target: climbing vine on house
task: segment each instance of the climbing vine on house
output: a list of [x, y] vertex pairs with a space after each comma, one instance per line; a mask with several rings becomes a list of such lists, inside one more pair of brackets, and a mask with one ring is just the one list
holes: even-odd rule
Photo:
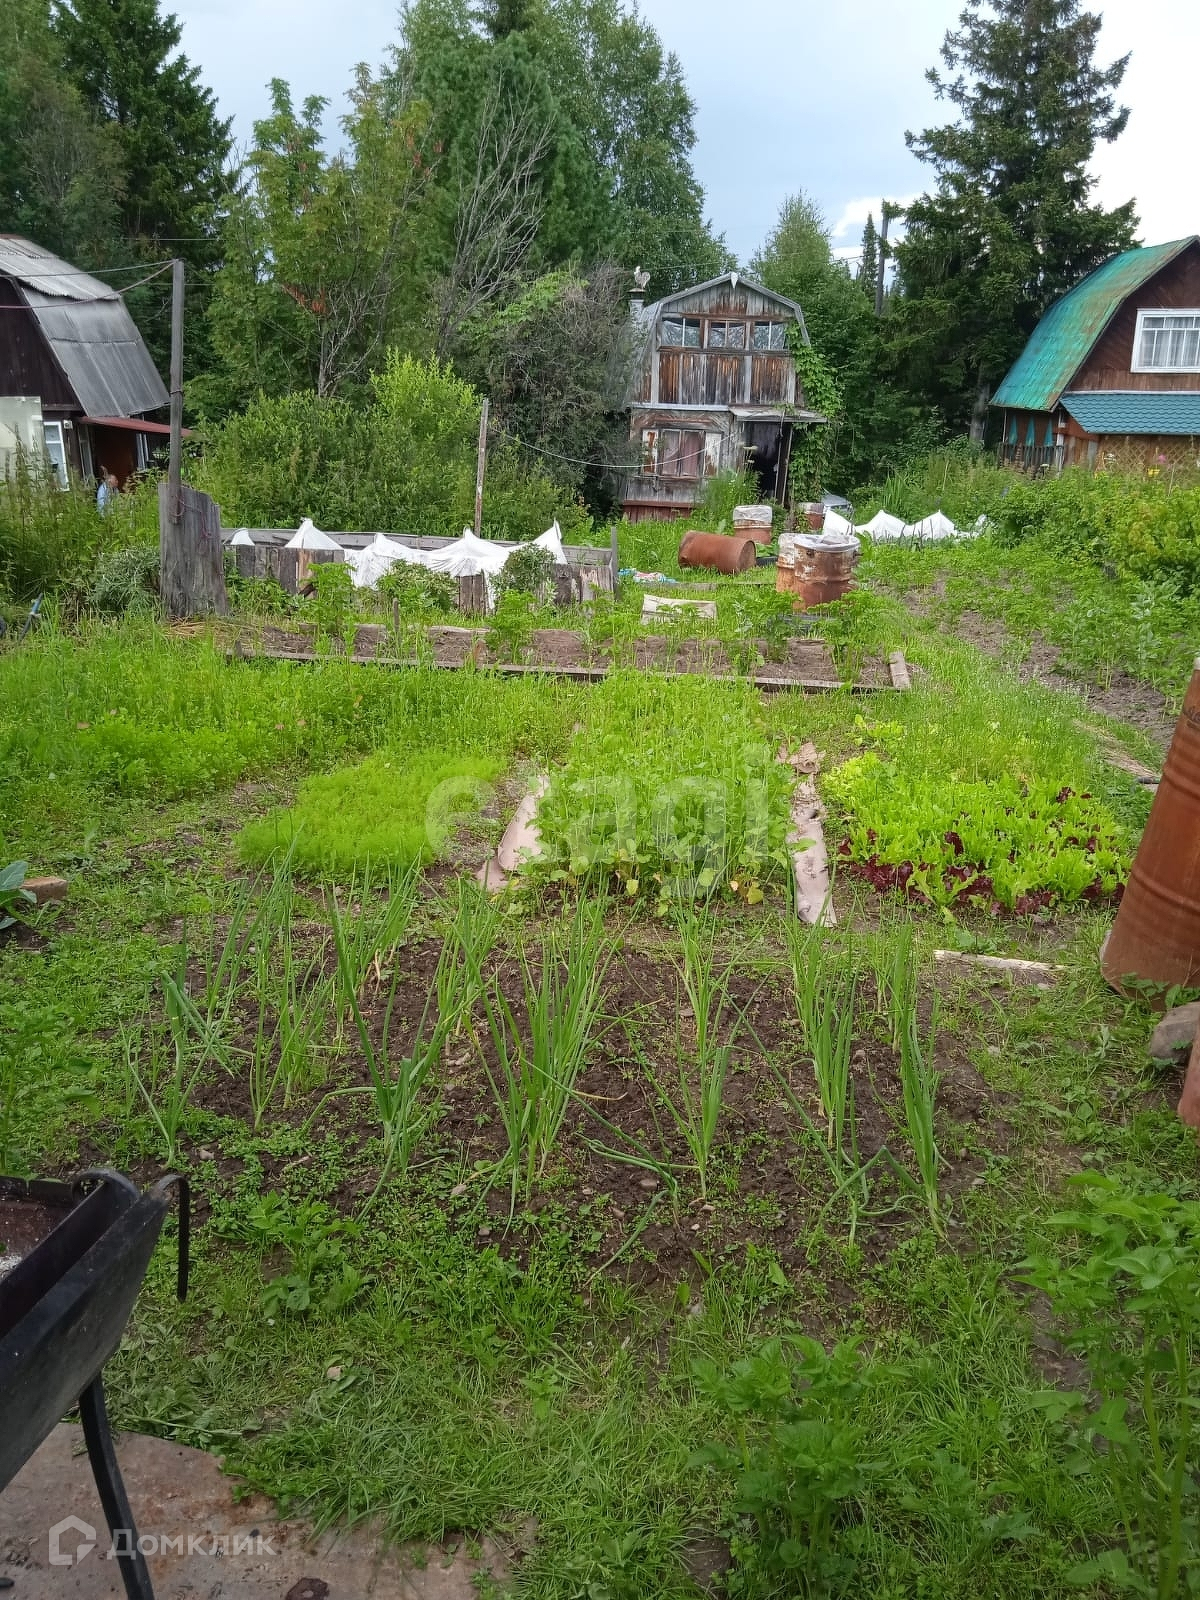
[[822, 356], [810, 345], [803, 342], [798, 327], [789, 330], [789, 339], [796, 366], [797, 392], [803, 394], [805, 409], [815, 411], [828, 419], [826, 424], [808, 425], [797, 429], [793, 444], [790, 471], [790, 486], [793, 499], [805, 500], [819, 497], [825, 487], [825, 477], [832, 455], [843, 406], [842, 389], [832, 370]]

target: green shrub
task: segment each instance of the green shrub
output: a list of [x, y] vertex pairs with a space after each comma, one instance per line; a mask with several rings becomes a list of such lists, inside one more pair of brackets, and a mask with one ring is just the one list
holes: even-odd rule
[[[305, 392], [276, 399], [261, 398], [213, 431], [198, 481], [220, 503], [225, 524], [285, 528], [310, 515], [319, 526], [342, 531], [385, 531], [455, 537], [472, 521], [480, 399], [471, 386], [435, 359], [425, 362], [391, 351], [365, 405]], [[490, 442], [484, 502], [484, 534], [499, 539], [525, 539], [541, 533], [557, 518], [566, 532], [584, 535], [591, 525], [587, 513], [542, 472], [521, 462], [517, 447], [501, 438]]]
[[307, 779], [300, 788], [295, 805], [249, 823], [238, 836], [238, 848], [244, 861], [263, 864], [281, 852], [291, 851], [294, 866], [316, 872], [347, 872], [361, 866], [404, 868], [432, 860], [439, 850], [452, 814], [477, 809], [489, 786], [499, 775], [502, 764], [490, 757], [453, 755], [440, 751], [394, 751], [371, 756], [357, 765]]
[[448, 574], [437, 572], [409, 562], [398, 561], [382, 575], [375, 587], [376, 593], [389, 602], [396, 601], [402, 613], [419, 617], [449, 614], [457, 609], [457, 581]]
[[500, 593], [510, 592], [540, 597], [550, 580], [554, 565], [553, 554], [542, 546], [526, 543], [522, 548], [513, 552], [495, 579], [494, 587]]
[[160, 557], [158, 549], [150, 545], [102, 552], [97, 562], [96, 572], [87, 594], [87, 604], [103, 615], [120, 616], [130, 613], [152, 614], [158, 607]]
[[38, 594], [73, 588], [84, 593], [92, 580], [98, 555], [103, 551], [138, 545], [157, 545], [157, 497], [153, 485], [140, 486], [135, 492], [116, 496], [103, 516], [96, 507], [94, 490], [73, 477], [65, 490], [48, 472], [32, 471], [19, 460], [0, 485], [0, 588], [19, 601], [29, 601]]

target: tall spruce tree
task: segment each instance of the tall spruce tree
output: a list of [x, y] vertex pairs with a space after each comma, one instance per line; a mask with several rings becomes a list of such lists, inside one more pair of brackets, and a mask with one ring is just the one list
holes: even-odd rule
[[878, 236], [874, 222], [873, 214], [869, 214], [863, 231], [861, 243], [861, 257], [856, 279], [870, 300], [874, 302], [880, 267]]
[[941, 52], [947, 75], [932, 69], [927, 75], [939, 97], [957, 107], [958, 121], [906, 135], [910, 148], [936, 171], [937, 187], [908, 207], [906, 237], [896, 248], [903, 297], [889, 320], [894, 359], [925, 399], [940, 405], [948, 423], [983, 438], [989, 396], [1048, 306], [1106, 258], [1132, 244], [1136, 222], [1132, 201], [1110, 211], [1092, 203], [1089, 164], [1098, 143], [1114, 141], [1125, 127], [1129, 112], [1114, 99], [1129, 58], [1100, 67], [1095, 61], [1101, 17], [1081, 9], [1080, 0], [968, 0], [956, 30], [947, 33]]

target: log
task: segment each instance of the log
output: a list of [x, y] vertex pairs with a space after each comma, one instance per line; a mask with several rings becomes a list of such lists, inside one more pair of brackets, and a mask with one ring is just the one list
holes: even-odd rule
[[963, 964], [975, 966], [1000, 974], [1006, 973], [1016, 976], [1051, 979], [1063, 971], [1063, 967], [1037, 961], [939, 949], [933, 952], [935, 962], [942, 964]]
[[173, 619], [228, 613], [219, 507], [210, 497], [184, 484], [179, 490], [179, 520], [171, 520], [170, 487], [165, 480], [158, 485], [160, 545], [160, 592], [167, 615]]

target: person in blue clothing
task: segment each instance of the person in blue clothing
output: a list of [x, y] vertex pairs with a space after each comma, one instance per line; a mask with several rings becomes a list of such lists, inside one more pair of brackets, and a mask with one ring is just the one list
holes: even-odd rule
[[106, 515], [112, 499], [118, 493], [119, 487], [117, 476], [110, 472], [102, 472], [101, 478], [97, 491], [96, 500], [97, 508], [101, 515]]

